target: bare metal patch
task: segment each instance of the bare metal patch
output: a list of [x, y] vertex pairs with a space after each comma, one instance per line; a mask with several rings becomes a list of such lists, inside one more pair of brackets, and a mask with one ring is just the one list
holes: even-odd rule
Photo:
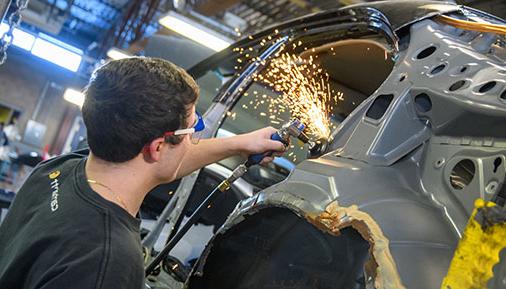
[[350, 226], [359, 232], [362, 237], [370, 243], [370, 250], [371, 260], [366, 263], [365, 268], [366, 273], [374, 279], [374, 287], [377, 289], [406, 289], [403, 285], [389, 249], [389, 241], [384, 235], [380, 227], [369, 214], [360, 211], [356, 205], [348, 207], [340, 207], [336, 201], [327, 206], [324, 212], [319, 215], [307, 215], [308, 219], [317, 227], [332, 234], [337, 236], [340, 234], [340, 230]]

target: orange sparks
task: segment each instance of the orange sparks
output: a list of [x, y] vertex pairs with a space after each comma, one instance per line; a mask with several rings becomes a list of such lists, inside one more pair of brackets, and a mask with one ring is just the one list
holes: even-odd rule
[[332, 96], [328, 82], [329, 76], [317, 64], [313, 63], [313, 58], [305, 59], [292, 54], [284, 53], [279, 57], [272, 60], [269, 65], [264, 76], [260, 75], [256, 80], [262, 81], [281, 94], [280, 98], [273, 101], [273, 105], [280, 104], [290, 110], [292, 117], [296, 117], [307, 125], [308, 133], [317, 137], [328, 138], [331, 132], [330, 113], [331, 115], [333, 105], [337, 102], [337, 97], [342, 97], [342, 94]]

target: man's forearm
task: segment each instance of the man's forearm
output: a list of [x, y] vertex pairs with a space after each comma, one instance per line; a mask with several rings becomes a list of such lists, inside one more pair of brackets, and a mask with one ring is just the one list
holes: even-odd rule
[[230, 137], [224, 138], [205, 139], [200, 141], [198, 145], [193, 145], [185, 155], [180, 169], [178, 173], [177, 178], [185, 176], [198, 169], [210, 164], [235, 155], [241, 155], [245, 156], [253, 154], [262, 153], [270, 151], [275, 152], [273, 156], [265, 157], [262, 161], [267, 162], [272, 161], [273, 157], [280, 153], [284, 152], [287, 148], [281, 142], [270, 139], [271, 135], [277, 131], [271, 127], [267, 127], [246, 134], [242, 134]]
[[241, 153], [238, 136], [231, 137], [221, 138], [203, 139], [196, 145], [192, 145], [189, 151], [185, 155], [180, 169], [177, 178], [180, 178], [187, 175], [196, 170], [205, 166], [219, 161], [234, 155], [237, 155]]

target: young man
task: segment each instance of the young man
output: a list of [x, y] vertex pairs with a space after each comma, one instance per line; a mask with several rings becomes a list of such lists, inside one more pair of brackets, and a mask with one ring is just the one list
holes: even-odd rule
[[274, 128], [266, 128], [251, 133], [228, 138], [202, 140], [196, 145], [192, 143], [192, 133], [204, 127], [195, 112], [195, 103], [198, 97], [198, 88], [193, 79], [180, 68], [164, 60], [148, 58], [131, 58], [110, 62], [94, 72], [86, 91], [86, 98], [82, 111], [87, 130], [90, 152], [87, 158], [77, 154], [65, 155], [45, 162], [35, 169], [19, 191], [0, 230], [0, 288], [42, 288], [46, 289], [81, 288], [143, 288], [143, 267], [139, 231], [140, 220], [135, 217], [146, 194], [157, 185], [172, 181], [206, 165], [237, 154], [247, 155], [269, 151], [283, 152], [284, 146], [279, 142], [269, 140]]

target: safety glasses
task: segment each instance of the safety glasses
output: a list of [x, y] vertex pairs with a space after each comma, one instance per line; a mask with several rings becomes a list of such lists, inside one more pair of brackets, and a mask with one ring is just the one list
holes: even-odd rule
[[199, 141], [203, 131], [205, 128], [205, 124], [203, 119], [200, 113], [196, 112], [196, 120], [193, 126], [189, 128], [172, 131], [164, 132], [164, 136], [168, 142], [168, 136], [174, 136], [190, 134], [191, 136], [191, 142], [196, 145]]

